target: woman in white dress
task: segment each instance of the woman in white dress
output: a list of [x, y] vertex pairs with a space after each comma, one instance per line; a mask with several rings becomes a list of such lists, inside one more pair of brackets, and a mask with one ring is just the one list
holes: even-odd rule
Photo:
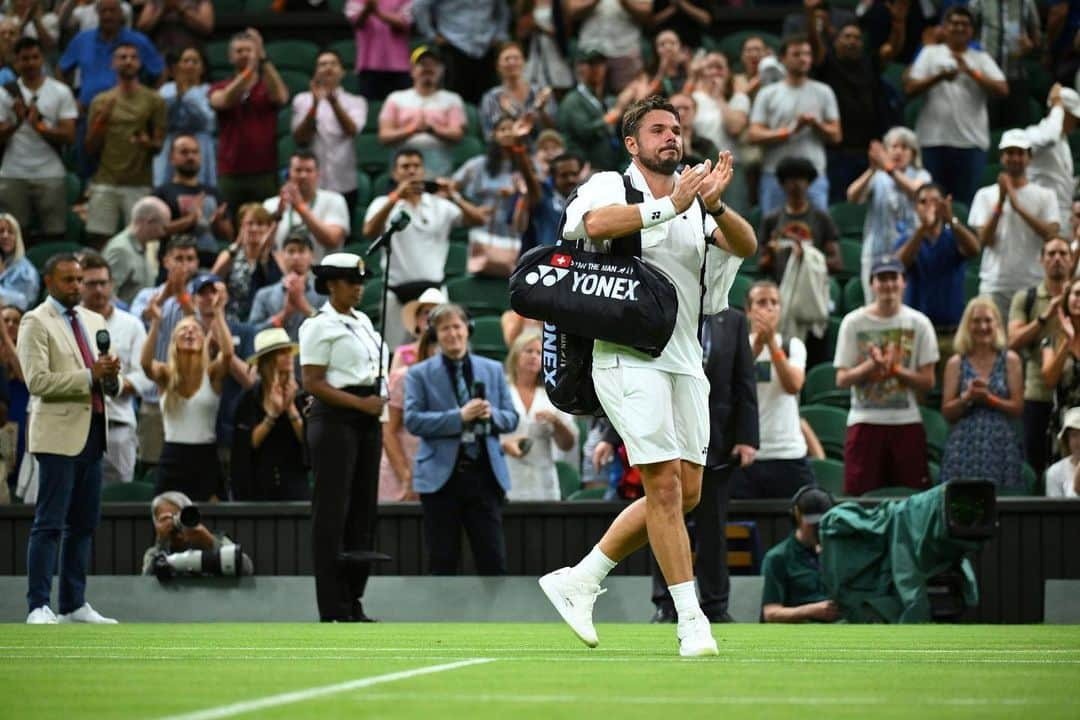
[[513, 342], [506, 360], [506, 371], [512, 399], [520, 420], [514, 432], [504, 437], [502, 443], [511, 479], [511, 489], [507, 496], [510, 501], [558, 501], [561, 497], [559, 481], [555, 461], [556, 449], [568, 450], [576, 445], [578, 429], [572, 416], [555, 408], [548, 398], [541, 379], [541, 337], [535, 333], [524, 333]]

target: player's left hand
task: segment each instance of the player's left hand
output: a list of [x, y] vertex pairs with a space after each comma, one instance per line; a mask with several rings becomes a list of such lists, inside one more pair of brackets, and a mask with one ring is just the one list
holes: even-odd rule
[[733, 178], [734, 160], [731, 151], [723, 151], [719, 156], [715, 165], [703, 181], [700, 188], [700, 194], [707, 210], [712, 211], [718, 210], [721, 204], [721, 197]]

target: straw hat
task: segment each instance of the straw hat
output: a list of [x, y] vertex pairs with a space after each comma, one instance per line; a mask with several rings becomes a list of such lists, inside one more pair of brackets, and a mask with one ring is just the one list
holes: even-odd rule
[[283, 349], [289, 349], [294, 356], [299, 351], [299, 345], [290, 339], [287, 332], [282, 328], [268, 328], [257, 333], [254, 340], [254, 354], [246, 359], [249, 364], [256, 364], [262, 356]]
[[401, 309], [401, 318], [403, 326], [411, 335], [417, 336], [419, 310], [424, 306], [437, 306], [448, 302], [446, 295], [438, 288], [427, 288], [418, 299], [407, 302]]

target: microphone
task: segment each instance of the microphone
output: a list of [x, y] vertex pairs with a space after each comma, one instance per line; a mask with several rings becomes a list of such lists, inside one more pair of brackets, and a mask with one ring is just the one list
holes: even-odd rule
[[[111, 338], [108, 330], [103, 329], [97, 331], [95, 338], [97, 347], [100, 355], [108, 354], [111, 346]], [[119, 385], [118, 378], [114, 376], [105, 376], [102, 381], [103, 391], [110, 396], [116, 396], [119, 392]]]
[[[477, 436], [484, 435], [491, 435], [491, 429], [490, 420], [485, 420], [479, 419], [474, 422], [474, 430]], [[477, 399], [486, 400], [486, 388], [485, 383], [478, 381], [474, 381], [472, 391], [472, 398]]]
[[411, 216], [404, 211], [399, 211], [392, 219], [390, 225], [371, 245], [365, 254], [368, 257], [388, 243], [391, 236], [396, 233], [406, 228], [411, 223]]

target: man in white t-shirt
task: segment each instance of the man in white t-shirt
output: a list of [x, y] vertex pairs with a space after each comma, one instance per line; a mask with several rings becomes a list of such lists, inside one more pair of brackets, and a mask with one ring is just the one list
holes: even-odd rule
[[410, 54], [413, 88], [393, 92], [386, 98], [379, 116], [378, 139], [383, 144], [414, 148], [423, 152], [426, 169], [434, 176], [448, 176], [453, 168], [452, 150], [455, 144], [461, 141], [465, 134], [466, 120], [464, 101], [459, 94], [441, 88], [444, 68], [440, 55], [429, 46], [419, 46]]
[[969, 46], [974, 35], [974, 21], [971, 11], [963, 5], [954, 5], [946, 11], [942, 22], [946, 43], [926, 46], [919, 53], [904, 84], [904, 90], [909, 99], [926, 93], [925, 102], [917, 118], [915, 129], [922, 148], [923, 163], [935, 181], [944, 186], [959, 202], [970, 203], [985, 166], [990, 141], [987, 96], [1005, 97], [1009, 90], [1004, 74], [988, 53]]
[[310, 85], [310, 91], [297, 94], [293, 99], [291, 126], [293, 136], [298, 145], [309, 145], [320, 165], [320, 187], [344, 195], [351, 217], [358, 200], [356, 160], [352, 145], [354, 136], [363, 130], [367, 117], [368, 105], [364, 98], [341, 89], [341, 81], [345, 73], [341, 60], [333, 50], [324, 50], [317, 55], [315, 73]]
[[760, 280], [750, 287], [746, 300], [746, 308], [750, 326], [750, 343], [756, 371], [760, 445], [754, 463], [743, 468], [734, 485], [733, 496], [741, 499], [790, 498], [803, 486], [816, 484], [807, 458], [807, 445], [801, 429], [799, 410], [799, 396], [804, 382], [807, 352], [804, 343], [797, 337], [785, 338], [777, 331], [782, 311], [778, 286], [772, 280]]
[[870, 282], [875, 295], [875, 301], [846, 315], [840, 326], [834, 363], [837, 370], [836, 383], [839, 388], [852, 388], [844, 455], [844, 494], [856, 496], [884, 486], [904, 486], [922, 490], [929, 487], [926, 437], [915, 393], [928, 393], [935, 384], [934, 366], [940, 357], [934, 330], [927, 316], [901, 303], [905, 285], [903, 264], [891, 256], [881, 256], [873, 263]]
[[679, 621], [680, 655], [717, 655], [708, 620], [698, 603], [684, 514], [698, 503], [710, 434], [708, 405], [709, 387], [702, 365], [703, 352], [698, 336], [702, 269], [708, 242], [727, 257], [747, 257], [757, 249], [753, 230], [743, 218], [725, 206], [720, 197], [732, 178], [733, 163], [729, 152], [722, 153], [714, 167], [708, 162], [676, 174], [683, 155], [681, 128], [675, 109], [663, 98], [655, 96], [631, 105], [623, 116], [623, 142], [632, 159], [626, 174], [634, 188], [643, 194], [643, 202], [628, 205], [623, 176], [614, 172], [599, 172], [578, 188], [577, 195], [566, 208], [563, 238], [569, 241], [585, 240], [588, 248], [605, 252], [613, 239], [639, 233], [642, 258], [665, 273], [677, 289], [678, 311], [674, 332], [660, 356], [653, 358], [629, 348], [598, 340], [594, 345], [592, 378], [602, 407], [624, 442], [630, 463], [640, 469], [646, 494], [623, 511], [588, 555], [576, 566], [555, 571], [539, 579], [542, 589], [577, 636], [590, 647], [598, 644], [591, 611], [602, 581], [618, 562], [648, 542], [666, 580]]
[[319, 188], [320, 174], [318, 160], [310, 150], [298, 150], [290, 157], [287, 180], [277, 196], [265, 200], [262, 205], [274, 218], [277, 223], [275, 235], [275, 247], [281, 250], [286, 239], [297, 232], [306, 232], [312, 238], [314, 249], [314, 263], [326, 255], [340, 250], [350, 230], [350, 219], [345, 198], [339, 193]]
[[828, 210], [829, 183], [827, 178], [825, 143], [838, 144], [842, 138], [837, 99], [832, 89], [824, 83], [809, 78], [813, 57], [810, 42], [805, 35], [795, 35], [784, 39], [780, 49], [780, 58], [787, 73], [783, 81], [770, 84], [759, 90], [752, 107], [747, 141], [763, 147], [762, 174], [759, 191], [759, 202], [762, 213], [767, 214], [783, 205], [786, 197], [775, 175], [777, 166], [783, 158], [800, 157], [810, 160], [817, 172], [817, 178], [808, 190], [811, 203], [821, 210]]
[[[391, 349], [410, 341], [415, 335], [416, 328], [405, 328], [401, 323], [401, 308], [410, 301], [417, 299], [428, 288], [441, 288], [444, 282], [451, 230], [460, 225], [479, 225], [485, 222], [484, 211], [467, 201], [448, 181], [430, 181], [439, 186], [438, 192], [425, 192], [425, 168], [422, 154], [414, 148], [399, 148], [391, 161], [391, 177], [396, 186], [389, 194], [375, 197], [367, 208], [364, 220], [363, 233], [366, 238], [373, 240], [386, 230], [401, 211], [410, 217], [409, 224], [393, 236], [389, 269], [386, 320], [383, 336]], [[386, 257], [385, 250], [382, 254], [383, 263]]]
[[980, 269], [979, 293], [991, 296], [1003, 316], [1007, 318], [1013, 294], [1039, 284], [1044, 274], [1040, 260], [1043, 243], [1056, 236], [1059, 227], [1057, 199], [1052, 191], [1029, 182], [1027, 169], [1031, 159], [1031, 144], [1024, 130], [1010, 130], [1004, 133], [999, 144], [1002, 171], [996, 184], [979, 189], [974, 198], [967, 223], [976, 233], [983, 251]]
[[1069, 239], [1075, 229], [1071, 222], [1072, 201], [1076, 184], [1073, 158], [1068, 136], [1080, 126], [1080, 93], [1071, 88], [1063, 88], [1059, 83], [1052, 86], [1047, 102], [1050, 108], [1046, 117], [1040, 123], [1026, 127], [1026, 132], [1032, 146], [1032, 155], [1027, 175], [1031, 181], [1054, 192], [1058, 203], [1061, 236]]
[[40, 41], [33, 38], [21, 38], [15, 45], [18, 97], [12, 97], [12, 84], [0, 88], [0, 144], [6, 143], [0, 170], [0, 206], [15, 216], [25, 233], [32, 217], [36, 217], [47, 240], [60, 240], [64, 236], [67, 215], [65, 169], [60, 153], [62, 146], [73, 143], [78, 109], [71, 91], [65, 84], [43, 75], [44, 58]]

